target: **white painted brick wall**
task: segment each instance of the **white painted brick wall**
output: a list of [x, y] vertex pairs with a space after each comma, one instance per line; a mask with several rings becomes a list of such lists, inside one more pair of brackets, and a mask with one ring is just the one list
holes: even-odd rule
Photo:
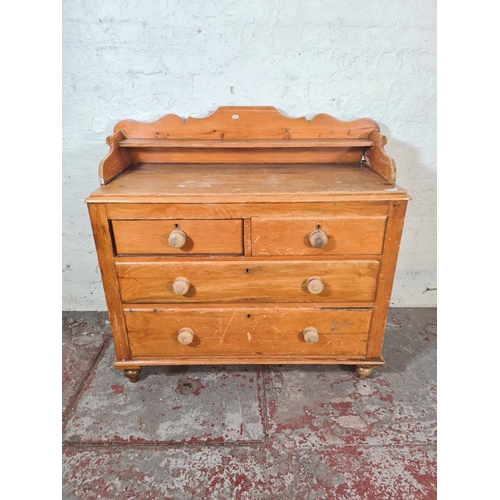
[[436, 0], [405, 1], [401, 0], [259, 0], [193, 0], [189, 1], [127, 0], [63, 0], [63, 310], [105, 310], [105, 305], [93, 242], [84, 199], [98, 184], [97, 168], [100, 160], [109, 151], [104, 140], [118, 120], [128, 118], [149, 122], [171, 112], [184, 116], [204, 116], [221, 105], [273, 105], [292, 117], [325, 112], [343, 120], [367, 117], [375, 119], [389, 139], [386, 151], [397, 161], [398, 183], [408, 189], [413, 198], [409, 206], [392, 299], [394, 306], [436, 306], [436, 291], [425, 291], [436, 285]]

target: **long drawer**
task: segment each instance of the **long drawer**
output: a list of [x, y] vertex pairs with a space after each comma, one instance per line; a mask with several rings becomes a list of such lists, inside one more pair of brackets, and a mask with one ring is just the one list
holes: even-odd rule
[[170, 262], [164, 259], [156, 259], [149, 261], [118, 261], [116, 265], [122, 301], [126, 303], [149, 303], [236, 302], [343, 302], [370, 303], [374, 302], [379, 266], [379, 262], [371, 260], [305, 261], [212, 261], [197, 262], [177, 261]]
[[[318, 307], [247, 307], [241, 306], [224, 308], [214, 307], [184, 308], [133, 308], [124, 310], [131, 353], [134, 358], [179, 357], [247, 355], [263, 356], [268, 355], [299, 355], [319, 357], [324, 356], [332, 357], [355, 358], [365, 355], [369, 327], [372, 313], [371, 309], [346, 310], [338, 309], [322, 309]], [[179, 332], [187, 327], [195, 334], [190, 344], [184, 345], [179, 342]], [[315, 328], [318, 333], [317, 343], [307, 344], [303, 332], [309, 327]]]

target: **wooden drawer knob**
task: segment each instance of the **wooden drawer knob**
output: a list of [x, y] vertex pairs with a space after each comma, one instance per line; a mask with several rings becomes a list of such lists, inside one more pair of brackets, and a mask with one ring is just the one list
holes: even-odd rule
[[317, 330], [313, 327], [308, 327], [304, 329], [303, 333], [304, 339], [307, 343], [312, 344], [314, 344], [318, 342], [319, 338], [319, 334]]
[[189, 328], [183, 328], [179, 331], [178, 336], [178, 342], [184, 345], [188, 345], [191, 344], [194, 338], [194, 331]]
[[174, 280], [172, 287], [173, 292], [178, 295], [185, 295], [188, 291], [190, 287], [190, 281], [183, 277], [179, 277]]
[[316, 230], [310, 233], [309, 238], [310, 243], [312, 247], [317, 248], [321, 248], [325, 247], [328, 242], [328, 237], [325, 232], [319, 229], [316, 229]]
[[173, 229], [175, 230], [172, 230], [168, 237], [168, 242], [171, 247], [176, 248], [182, 248], [185, 244], [187, 239], [187, 235], [183, 231], [178, 229]]
[[317, 294], [321, 293], [324, 289], [324, 284], [320, 277], [311, 277], [306, 281], [306, 285], [309, 292], [313, 294]]

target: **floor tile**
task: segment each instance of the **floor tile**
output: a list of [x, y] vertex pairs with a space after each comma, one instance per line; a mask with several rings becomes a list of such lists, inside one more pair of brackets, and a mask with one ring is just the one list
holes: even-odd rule
[[63, 459], [63, 499], [140, 499], [209, 500], [244, 499], [259, 500], [263, 499], [310, 500], [328, 499], [345, 500], [425, 500], [436, 499], [436, 452], [434, 446], [385, 447], [355, 446], [335, 447], [319, 450], [303, 450], [291, 453], [279, 447], [213, 446], [187, 447], [107, 449], [65, 449]]
[[74, 399], [79, 388], [93, 365], [104, 343], [105, 339], [109, 339], [111, 335], [109, 325], [107, 312], [68, 312], [63, 314], [62, 321], [62, 395], [63, 413]]
[[138, 383], [132, 383], [124, 376], [122, 371], [113, 369], [114, 348], [110, 345], [80, 397], [74, 413], [68, 421], [63, 440], [78, 442], [219, 442], [227, 441], [242, 442], [264, 439], [261, 369], [257, 366], [144, 367]]

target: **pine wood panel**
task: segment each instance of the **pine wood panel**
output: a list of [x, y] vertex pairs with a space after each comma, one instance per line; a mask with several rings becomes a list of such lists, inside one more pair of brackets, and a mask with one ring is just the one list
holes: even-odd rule
[[91, 198], [103, 201], [119, 201], [153, 203], [159, 202], [178, 203], [274, 202], [327, 202], [333, 199], [345, 200], [346, 196], [360, 195], [365, 200], [370, 195], [377, 195], [389, 200], [400, 194], [408, 198], [406, 191], [391, 184], [364, 165], [340, 164], [333, 167], [323, 164], [310, 164], [303, 166], [296, 164], [266, 165], [254, 165], [250, 168], [242, 164], [223, 165], [213, 164], [138, 164], [130, 167], [116, 179], [92, 193]]
[[[220, 202], [216, 201], [216, 197], [202, 194], [188, 198], [178, 195], [172, 197], [155, 194], [151, 196], [147, 195], [140, 195], [116, 196], [97, 190], [85, 200], [86, 203], [125, 204], [154, 204], [159, 205], [171, 203], [175, 205], [186, 203], [189, 204], [205, 203], [209, 205], [219, 204], [233, 204], [239, 201], [243, 203], [272, 203], [272, 196], [267, 194], [259, 195], [258, 194], [241, 196], [237, 197], [230, 194], [220, 196]], [[297, 202], [312, 203], [330, 203], [353, 202], [380, 203], [399, 200], [411, 200], [411, 197], [403, 190], [399, 191], [399, 187], [395, 186], [398, 190], [395, 194], [383, 193], [372, 193], [364, 195], [357, 193], [323, 193], [306, 195], [301, 194]], [[290, 199], [290, 195], [280, 194], [275, 197], [274, 203], [282, 203]]]
[[334, 261], [359, 260], [368, 261], [373, 260], [380, 261], [382, 255], [350, 255], [338, 254], [321, 256], [321, 255], [302, 256], [290, 255], [277, 256], [227, 255], [214, 254], [194, 255], [184, 255], [179, 259], [179, 255], [121, 255], [115, 255], [115, 263], [125, 262], [128, 264], [134, 263], [141, 264], [148, 262], [152, 262], [158, 259], [173, 261], [182, 260], [182, 262], [204, 262], [217, 261], [222, 259], [226, 262], [251, 262], [284, 261], [314, 261], [319, 262], [331, 260]]
[[[174, 303], [179, 302], [279, 302], [364, 302], [369, 304], [374, 301], [379, 262], [363, 260], [343, 261], [207, 261], [198, 262], [169, 261], [158, 259], [141, 264], [117, 260], [116, 267], [119, 278], [122, 301], [127, 303], [142, 302]], [[191, 284], [189, 292], [181, 297], [172, 291], [172, 284], [177, 277], [185, 277]], [[306, 279], [317, 276], [324, 281], [324, 290], [319, 294], [311, 294], [306, 288]]]
[[283, 115], [274, 107], [221, 106], [208, 116], [200, 118], [190, 117], [185, 120], [174, 114], [169, 114], [153, 122], [145, 123], [132, 120], [122, 120], [115, 125], [114, 132], [122, 131], [126, 138], [187, 139], [193, 140], [204, 139], [230, 140], [251, 139], [316, 139], [339, 138], [367, 138], [372, 131], [380, 131], [379, 126], [375, 121], [365, 118], [348, 122], [344, 122], [325, 114], [320, 114], [307, 121], [306, 117], [292, 118]]
[[108, 216], [112, 219], [185, 219], [238, 218], [247, 219], [251, 217], [281, 216], [314, 217], [342, 216], [346, 217], [355, 216], [386, 216], [388, 212], [389, 202], [353, 202], [345, 201], [334, 203], [266, 203], [250, 204], [234, 203], [230, 204], [218, 203], [190, 204], [151, 204], [137, 203], [115, 204], [111, 203], [106, 205]]
[[[117, 254], [156, 254], [179, 255], [210, 254], [243, 254], [243, 220], [199, 220], [171, 219], [169, 220], [143, 220], [125, 221], [115, 220], [112, 224]], [[187, 236], [186, 244], [181, 248], [173, 248], [168, 241], [168, 236], [175, 228], [185, 232]]]
[[[371, 315], [371, 310], [320, 310], [312, 308], [239, 308], [157, 309], [153, 311], [138, 310], [132, 309], [125, 312], [132, 357], [150, 357], [254, 355], [259, 357], [269, 355], [332, 356], [360, 357], [366, 353], [366, 344]], [[177, 338], [179, 330], [187, 327], [194, 331], [195, 337], [190, 345], [181, 345]], [[310, 325], [319, 331], [319, 341], [315, 344], [306, 344], [302, 331]]]
[[395, 183], [396, 179], [396, 166], [394, 160], [386, 154], [384, 147], [387, 143], [387, 137], [381, 134], [377, 131], [373, 131], [370, 136], [375, 142], [375, 146], [366, 150], [365, 156], [367, 165], [389, 182]]
[[240, 140], [218, 140], [166, 139], [143, 138], [141, 139], [124, 139], [119, 142], [119, 147], [134, 148], [153, 148], [176, 149], [180, 148], [199, 149], [266, 149], [291, 148], [295, 149], [308, 148], [348, 148], [373, 147], [376, 141], [369, 139], [319, 139], [315, 140], [311, 139], [304, 140], [300, 139], [290, 140], [277, 139], [273, 140], [268, 139]]
[[[131, 159], [135, 163], [164, 163], [232, 164], [236, 163], [247, 164], [269, 164], [292, 163], [300, 164], [307, 163], [348, 163], [359, 164], [365, 148], [354, 147], [320, 148], [289, 148], [259, 149], [250, 148], [245, 150], [237, 148], [230, 149], [192, 148], [184, 148], [167, 149], [157, 148], [133, 148], [127, 149]], [[284, 141], [288, 143], [293, 141]]]
[[[257, 218], [252, 218], [252, 255], [256, 256], [277, 255], [292, 255], [309, 256], [313, 255], [352, 254], [356, 255], [365, 254], [375, 255], [381, 253], [384, 234], [386, 217], [325, 217], [317, 216], [308, 218]], [[315, 229], [320, 229], [326, 233], [328, 240], [324, 248], [314, 248], [309, 241], [309, 236]]]
[[368, 351], [367, 355], [370, 357], [380, 357], [381, 355], [386, 324], [394, 278], [406, 211], [407, 201], [392, 203], [389, 212], [388, 221], [384, 243], [383, 255], [381, 260], [379, 277], [373, 316], [370, 330]]
[[246, 258], [251, 257], [252, 249], [251, 244], [252, 246], [251, 235], [251, 219], [244, 219], [244, 254]]
[[106, 143], [110, 146], [110, 150], [104, 159], [100, 163], [98, 172], [99, 176], [99, 181], [101, 185], [107, 184], [130, 166], [132, 161], [128, 150], [119, 147], [119, 142], [124, 139], [123, 132], [118, 131], [106, 138]]
[[113, 248], [109, 225], [107, 217], [105, 205], [99, 204], [88, 205], [89, 215], [97, 254], [109, 317], [117, 359], [120, 360], [130, 359], [130, 354], [126, 327], [122, 307], [116, 271], [113, 259]]
[[260, 364], [281, 364], [308, 365], [317, 364], [334, 365], [379, 366], [383, 366], [386, 361], [382, 358], [351, 357], [333, 356], [318, 356], [310, 355], [306, 357], [303, 355], [270, 355], [262, 356], [248, 354], [250, 355], [243, 355], [196, 356], [196, 357], [189, 356], [144, 358], [143, 357], [128, 361], [114, 361], [114, 367], [122, 370], [139, 368], [143, 366], [157, 366], [206, 365], [241, 364], [251, 365]]

